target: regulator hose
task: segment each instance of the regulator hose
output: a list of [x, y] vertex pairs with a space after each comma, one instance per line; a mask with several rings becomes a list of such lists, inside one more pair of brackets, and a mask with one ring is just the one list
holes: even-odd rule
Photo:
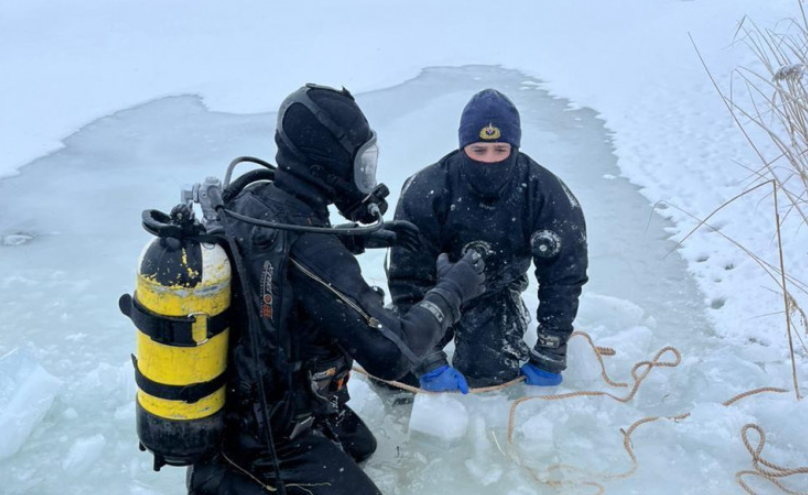
[[265, 221], [256, 219], [225, 208], [222, 205], [219, 209], [226, 215], [240, 221], [254, 225], [269, 228], [308, 233], [320, 233], [334, 235], [366, 235], [382, 229], [383, 225], [383, 220], [380, 210], [374, 205], [370, 205], [371, 212], [376, 218], [375, 222], [365, 227], [342, 228], [322, 227], [313, 227]]
[[[223, 191], [219, 197], [213, 197], [212, 202], [215, 209], [234, 219], [254, 225], [269, 228], [308, 233], [318, 233], [334, 235], [366, 235], [380, 230], [383, 226], [383, 216], [377, 205], [371, 203], [368, 207], [369, 211], [376, 219], [373, 223], [363, 227], [340, 228], [324, 227], [315, 227], [264, 221], [238, 213], [224, 207], [224, 203], [233, 199], [248, 185], [257, 181], [274, 181], [276, 166], [264, 160], [250, 156], [241, 156], [232, 160], [228, 166], [223, 185]], [[244, 162], [255, 163], [265, 168], [248, 171], [231, 183], [232, 175], [236, 166]], [[216, 194], [211, 190], [208, 194]]]
[[247, 172], [225, 187], [222, 195], [224, 202], [229, 202], [237, 196], [249, 185], [256, 182], [265, 181], [274, 181], [275, 175], [275, 171], [271, 169], [255, 169]]
[[233, 172], [236, 166], [242, 163], [248, 162], [260, 165], [271, 171], [274, 179], [274, 171], [278, 169], [276, 166], [262, 159], [250, 156], [239, 156], [231, 161], [228, 166], [223, 184], [225, 190], [229, 188]]

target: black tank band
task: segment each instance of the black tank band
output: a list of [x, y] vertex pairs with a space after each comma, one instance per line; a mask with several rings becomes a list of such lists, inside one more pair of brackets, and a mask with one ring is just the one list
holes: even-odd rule
[[132, 360], [135, 372], [135, 380], [140, 390], [152, 396], [162, 399], [176, 401], [182, 401], [191, 404], [214, 393], [224, 386], [226, 382], [226, 375], [224, 372], [212, 380], [204, 382], [199, 382], [186, 385], [169, 385], [156, 382], [148, 378], [139, 370], [137, 358], [132, 354]]
[[[139, 303], [136, 298], [124, 293], [119, 300], [119, 307], [122, 313], [131, 319], [137, 328], [153, 340], [159, 343], [179, 347], [195, 347], [201, 344], [193, 339], [193, 325], [199, 315], [183, 317], [173, 317], [161, 315], [152, 312]], [[207, 319], [207, 327], [206, 338], [210, 339], [221, 333], [229, 327], [229, 308], [224, 311]]]

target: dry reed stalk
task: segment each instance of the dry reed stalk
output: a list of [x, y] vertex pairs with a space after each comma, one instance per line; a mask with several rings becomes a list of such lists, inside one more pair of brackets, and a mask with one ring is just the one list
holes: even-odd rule
[[[741, 132], [762, 164], [758, 170], [752, 170], [756, 183], [714, 210], [683, 238], [682, 242], [708, 222], [711, 217], [737, 199], [767, 185], [771, 185], [774, 204], [774, 214], [779, 266], [768, 263], [741, 245], [721, 233], [760, 265], [782, 290], [785, 319], [796, 399], [801, 401], [793, 338], [794, 332], [805, 350], [805, 344], [796, 328], [802, 326], [804, 332], [808, 332], [805, 314], [789, 289], [789, 283], [804, 293], [806, 284], [787, 274], [783, 252], [782, 224], [790, 215], [798, 216], [800, 228], [808, 227], [808, 17], [802, 4], [798, 2], [800, 10], [800, 21], [790, 20], [783, 32], [759, 27], [747, 18], [741, 20], [735, 35], [744, 41], [760, 62], [763, 72], [741, 67], [734, 71], [746, 92], [742, 100], [727, 94], [720, 88], [695, 44], [696, 51], [712, 83]], [[787, 201], [782, 217], [779, 201], [781, 193]]]

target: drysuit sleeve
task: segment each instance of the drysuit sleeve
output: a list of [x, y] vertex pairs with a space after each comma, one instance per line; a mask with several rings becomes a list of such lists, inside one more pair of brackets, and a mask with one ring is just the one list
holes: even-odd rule
[[289, 276], [301, 305], [307, 317], [317, 323], [323, 332], [331, 337], [371, 374], [383, 379], [397, 379], [423, 363], [459, 311], [459, 300], [453, 301], [439, 290], [428, 290], [422, 300], [400, 315], [383, 307], [383, 300], [364, 280], [357, 260], [335, 236], [319, 234], [303, 234], [292, 248]]
[[530, 242], [533, 259], [536, 268], [535, 275], [539, 284], [538, 296], [539, 302], [537, 313], [537, 342], [531, 353], [531, 361], [546, 371], [561, 372], [566, 368], [567, 342], [573, 330], [573, 322], [576, 316], [582, 287], [588, 279], [586, 273], [588, 262], [585, 220], [580, 203], [562, 181], [549, 173], [541, 182], [541, 194], [533, 200], [539, 203], [537, 216], [534, 220]]
[[422, 299], [424, 295], [436, 283], [436, 261], [440, 251], [440, 239], [441, 227], [428, 191], [424, 189], [428, 186], [426, 179], [419, 174], [412, 177], [405, 182], [395, 213], [395, 220], [409, 221], [419, 228], [421, 249], [414, 250], [401, 246], [395, 246], [391, 249], [390, 266], [388, 272], [388, 283], [393, 303], [400, 312], [405, 313], [416, 303]]
[[[434, 186], [425, 176], [418, 174], [408, 179], [403, 186], [394, 217], [395, 220], [409, 221], [419, 228], [420, 249], [415, 250], [402, 246], [395, 246], [391, 248], [390, 266], [388, 272], [388, 283], [393, 304], [399, 313], [404, 313], [417, 303], [436, 282], [436, 261], [440, 251], [441, 227], [434, 197], [430, 192]], [[450, 327], [444, 336], [436, 345], [426, 360], [413, 371], [418, 376], [449, 363], [443, 349], [447, 343], [453, 339], [453, 331]]]

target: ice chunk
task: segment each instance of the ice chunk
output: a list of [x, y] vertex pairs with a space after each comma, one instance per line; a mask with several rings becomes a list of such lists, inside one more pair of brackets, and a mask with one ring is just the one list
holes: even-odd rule
[[[509, 419], [508, 412], [510, 405], [508, 401], [507, 396], [500, 393], [494, 392], [495, 393], [478, 394], [463, 396], [462, 401], [468, 412], [470, 417], [480, 416], [487, 428], [507, 428]], [[522, 385], [518, 388], [539, 388]]]
[[491, 462], [492, 446], [492, 441], [488, 438], [485, 420], [481, 416], [472, 417], [471, 424], [471, 429], [473, 437], [473, 448], [474, 456], [465, 461], [465, 465], [470, 475], [476, 479], [481, 486], [488, 486], [500, 480], [505, 470], [499, 465]]
[[79, 384], [81, 389], [86, 390], [91, 390], [104, 396], [106, 400], [112, 401], [118, 404], [124, 404], [130, 402], [135, 395], [136, 391], [136, 386], [131, 361], [124, 361], [118, 367], [104, 362], [100, 363], [85, 375], [81, 377]]
[[27, 243], [34, 239], [33, 235], [26, 234], [22, 233], [13, 234], [2, 237], [2, 244], [5, 246], [19, 246]]
[[579, 336], [571, 338], [568, 342], [568, 367], [564, 372], [564, 378], [569, 382], [589, 382], [599, 380], [601, 376], [601, 368], [595, 351], [586, 339]]
[[535, 414], [530, 417], [517, 429], [527, 441], [526, 444], [538, 445], [545, 449], [554, 444], [554, 432], [555, 426], [554, 421], [545, 415], [539, 414]]
[[642, 324], [648, 325], [645, 311], [638, 305], [630, 301], [614, 297], [590, 293], [582, 295], [580, 307], [579, 320], [586, 328], [593, 325], [602, 325], [613, 331]]
[[101, 433], [78, 439], [71, 447], [67, 455], [62, 461], [61, 465], [63, 470], [73, 476], [77, 476], [87, 471], [95, 462], [100, 456], [106, 443], [105, 437]]
[[469, 416], [465, 406], [457, 399], [448, 394], [418, 394], [415, 398], [409, 424], [409, 431], [411, 438], [422, 438], [428, 441], [432, 440], [442, 446], [456, 445], [465, 435], [469, 425]]
[[381, 422], [385, 414], [384, 405], [380, 397], [371, 389], [369, 384], [364, 380], [352, 376], [348, 383], [348, 387], [350, 398], [348, 405], [360, 416], [366, 421], [377, 422]]
[[18, 451], [36, 426], [43, 418], [51, 406], [53, 399], [62, 385], [61, 381], [45, 371], [31, 354], [23, 350], [16, 349], [0, 358], [0, 459], [10, 457]]
[[371, 395], [373, 395], [367, 382], [352, 376], [347, 385], [350, 397], [348, 403], [355, 412], [360, 412], [364, 407]]
[[[643, 326], [634, 326], [632, 327], [625, 327], [621, 330], [609, 335], [595, 341], [596, 345], [608, 347], [615, 349], [617, 353], [616, 359], [624, 362], [627, 360], [631, 362], [650, 359], [658, 349], [650, 349], [654, 335], [650, 328]], [[664, 360], [671, 359], [667, 355]]]

